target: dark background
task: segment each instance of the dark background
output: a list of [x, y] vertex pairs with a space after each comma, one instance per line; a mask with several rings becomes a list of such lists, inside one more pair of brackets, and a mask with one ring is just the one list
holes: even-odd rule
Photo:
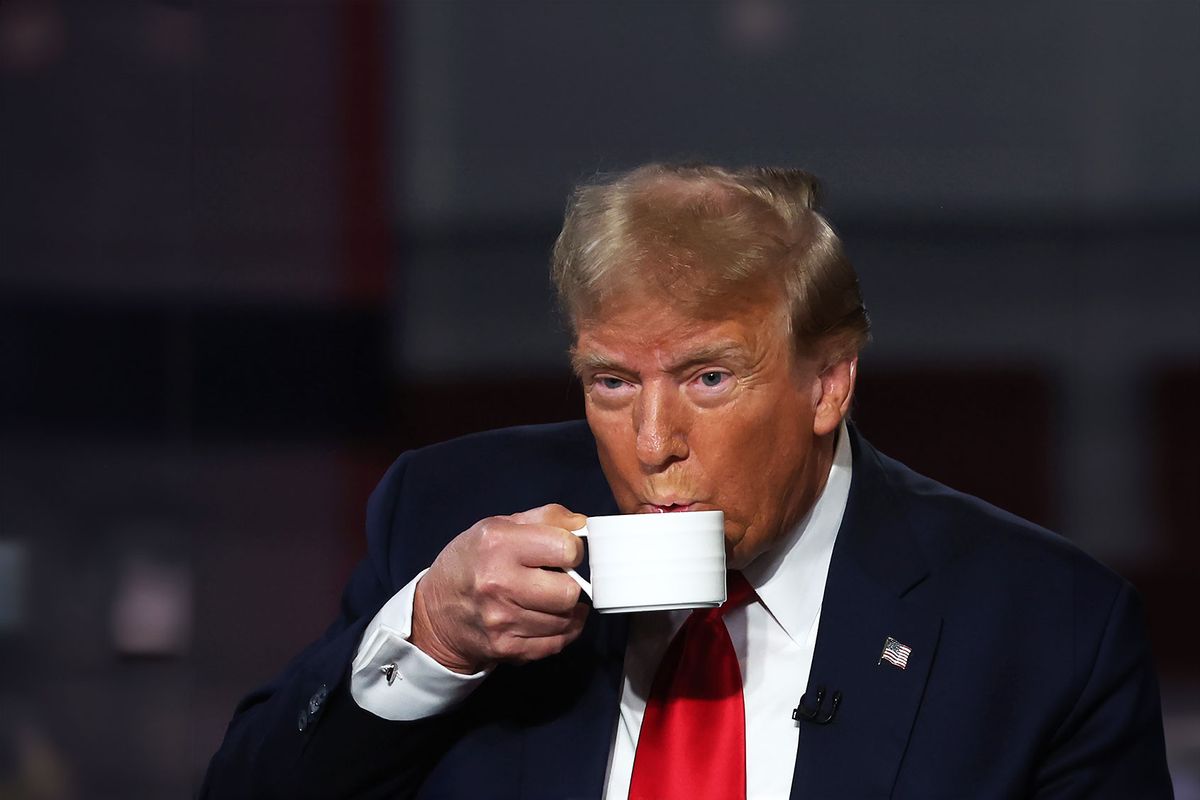
[[561, 355], [567, 339], [553, 312], [545, 264], [570, 185], [591, 174], [659, 158], [801, 165], [826, 179], [829, 212], [860, 272], [876, 339], [863, 357], [855, 418], [877, 446], [935, 477], [1059, 530], [1130, 578], [1142, 592], [1162, 677], [1170, 759], [1180, 798], [1200, 798], [1200, 638], [1196, 634], [1200, 476], [1200, 275], [1200, 5], [1192, 1], [1003, 2], [718, 0], [691, 2], [213, 0], [209, 2], [84, 2], [4, 0], [0, 9], [0, 796], [50, 798], [176, 798], [193, 792], [239, 696], [268, 677], [332, 618], [340, 586], [361, 550], [362, 507], [375, 480], [402, 449], [491, 426], [579, 417], [580, 400]]

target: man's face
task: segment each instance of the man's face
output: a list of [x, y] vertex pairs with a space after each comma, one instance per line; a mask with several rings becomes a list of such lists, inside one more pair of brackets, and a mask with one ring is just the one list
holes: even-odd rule
[[729, 317], [700, 320], [665, 302], [641, 299], [612, 302], [596, 318], [580, 322], [573, 359], [584, 388], [587, 420], [597, 441], [601, 465], [622, 513], [644, 513], [723, 509], [730, 567], [741, 568], [767, 549], [810, 508], [826, 478], [832, 454], [832, 431], [836, 424], [822, 404], [822, 380], [814, 365], [798, 361], [788, 338], [784, 303], [774, 295], [731, 303]]

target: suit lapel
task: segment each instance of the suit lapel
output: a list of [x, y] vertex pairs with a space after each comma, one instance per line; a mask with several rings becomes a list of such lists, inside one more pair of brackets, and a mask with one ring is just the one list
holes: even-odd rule
[[519, 796], [527, 800], [565, 800], [569, 798], [599, 798], [603, 791], [610, 751], [619, 712], [622, 685], [624, 652], [628, 633], [628, 621], [626, 615], [601, 615], [593, 612], [579, 641], [558, 658], [546, 660], [547, 668], [554, 662], [553, 670], [536, 683], [546, 693], [569, 699], [569, 706], [562, 711], [527, 729], [523, 744], [522, 784]]
[[[829, 725], [801, 722], [792, 798], [837, 797], [888, 797], [895, 782], [937, 651], [942, 619], [936, 603], [923, 584], [928, 571], [926, 556], [909, 521], [903, 494], [890, 485], [888, 468], [850, 426], [854, 469], [847, 507], [831, 562], [806, 698], [809, 706], [822, 686], [826, 694], [823, 711], [829, 711], [832, 692], [843, 694], [835, 719]], [[596, 798], [602, 794], [619, 707], [628, 622], [622, 615], [606, 616], [593, 613], [581, 638], [558, 657], [530, 666], [528, 707], [559, 707], [526, 723], [522, 753], [521, 798]], [[912, 650], [903, 670], [879, 658], [889, 636]], [[616, 513], [610, 496], [592, 506], [596, 513]]]
[[[937, 650], [942, 618], [922, 584], [928, 570], [923, 553], [899, 494], [888, 483], [886, 470], [878, 456], [852, 429], [853, 473], [849, 499], [832, 558], [823, 601], [815, 652], [805, 699], [811, 708], [819, 691], [824, 688], [823, 712], [830, 711], [832, 693], [840, 691], [842, 698], [834, 720], [826, 725], [801, 721], [792, 797], [888, 797], [894, 784]], [[904, 669], [880, 659], [889, 636], [910, 650]]]

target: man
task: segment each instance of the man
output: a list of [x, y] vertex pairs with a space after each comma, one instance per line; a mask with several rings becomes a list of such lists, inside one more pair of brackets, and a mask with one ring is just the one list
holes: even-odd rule
[[[274, 682], [243, 700], [210, 767], [203, 795], [215, 797], [453, 797], [1152, 798], [1169, 797], [1158, 694], [1134, 594], [1127, 584], [1054, 535], [926, 479], [874, 451], [846, 421], [868, 327], [855, 276], [833, 232], [815, 208], [816, 182], [800, 171], [650, 165], [576, 191], [555, 249], [552, 272], [575, 336], [571, 359], [585, 390], [586, 422], [485, 433], [403, 455], [370, 500], [367, 557], [349, 582], [339, 620]], [[688, 702], [671, 681], [704, 681], [719, 657], [711, 643], [689, 662], [675, 648], [699, 617], [685, 611], [603, 616], [590, 612], [564, 568], [580, 565], [583, 547], [571, 533], [591, 514], [723, 509], [731, 580], [750, 593], [723, 614], [705, 617], [734, 663], [733, 722], [673, 727], [661, 721]], [[698, 755], [706, 741], [732, 742]]]

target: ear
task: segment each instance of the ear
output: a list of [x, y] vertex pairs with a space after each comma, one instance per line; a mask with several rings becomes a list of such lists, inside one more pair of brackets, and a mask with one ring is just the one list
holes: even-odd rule
[[834, 432], [849, 410], [854, 390], [857, 371], [857, 357], [836, 361], [818, 375], [819, 393], [815, 407], [813, 420], [814, 432], [817, 436], [823, 436]]

